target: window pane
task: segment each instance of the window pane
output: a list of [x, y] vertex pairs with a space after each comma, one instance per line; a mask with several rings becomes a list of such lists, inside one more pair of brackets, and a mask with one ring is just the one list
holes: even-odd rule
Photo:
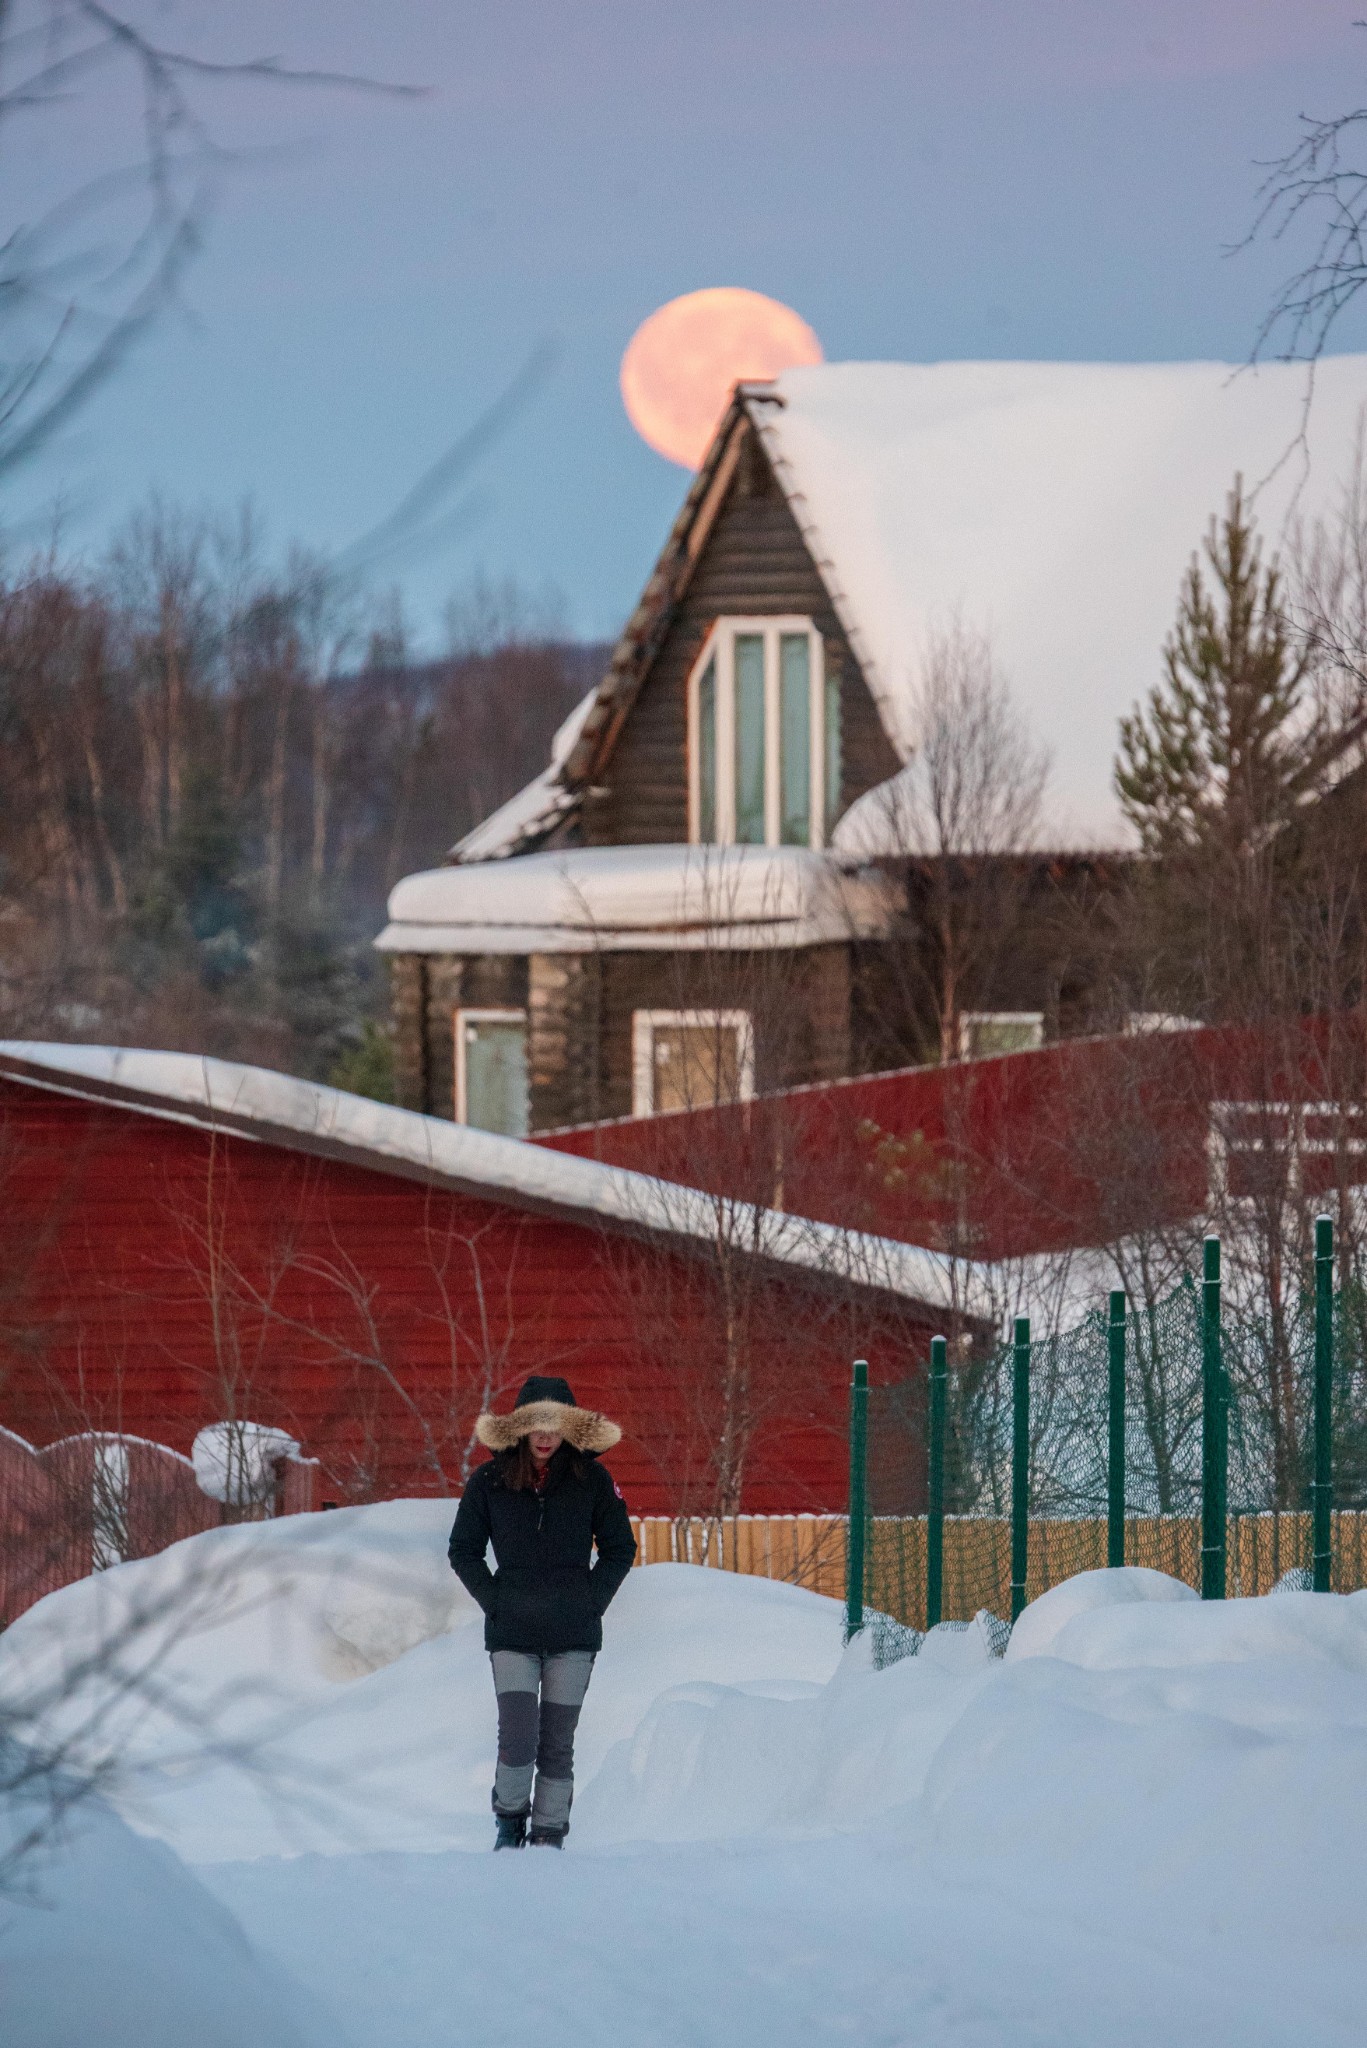
[[1043, 1016], [1039, 1013], [964, 1013], [960, 1019], [960, 1048], [962, 1056], [972, 1058], [990, 1057], [1040, 1047], [1043, 1043]]
[[462, 1023], [465, 1084], [465, 1122], [475, 1128], [516, 1137], [528, 1135], [528, 1093], [525, 1020], [467, 1020]]
[[699, 681], [697, 728], [699, 808], [698, 815], [698, 835], [700, 843], [709, 844], [716, 841], [716, 661], [710, 659]]
[[810, 647], [807, 634], [784, 634], [780, 638], [780, 704], [781, 796], [780, 843], [787, 845], [806, 845], [810, 843], [811, 746]]
[[735, 839], [740, 844], [765, 844], [765, 750], [764, 643], [761, 634], [741, 634], [734, 640], [735, 704]]
[[740, 1033], [736, 1024], [700, 1024], [653, 1026], [652, 1101], [654, 1112], [710, 1106], [737, 1100], [740, 1082]]
[[828, 844], [840, 812], [842, 772], [840, 674], [828, 670], [825, 677], [824, 700], [824, 835]]

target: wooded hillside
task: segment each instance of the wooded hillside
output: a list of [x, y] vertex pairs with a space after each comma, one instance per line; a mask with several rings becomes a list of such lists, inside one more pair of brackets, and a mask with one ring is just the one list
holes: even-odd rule
[[604, 650], [555, 637], [512, 592], [483, 592], [451, 611], [451, 653], [435, 661], [411, 660], [401, 626], [375, 630], [359, 598], [340, 592], [321, 568], [297, 558], [283, 572], [259, 566], [246, 534], [232, 535], [155, 511], [135, 522], [98, 573], [76, 573], [52, 559], [0, 579], [0, 1031], [2, 1035], [93, 1039], [207, 1051], [322, 1077], [377, 1052], [364, 1023], [384, 1010], [383, 972], [371, 950], [390, 886], [405, 873], [439, 862], [452, 843], [544, 766], [553, 732], [600, 671]]

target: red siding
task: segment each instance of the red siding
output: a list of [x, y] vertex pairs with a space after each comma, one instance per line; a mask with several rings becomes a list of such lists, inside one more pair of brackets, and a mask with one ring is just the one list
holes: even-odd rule
[[[386, 1172], [0, 1080], [0, 1197], [7, 1220], [0, 1268], [0, 1422], [39, 1444], [90, 1427], [149, 1437], [184, 1451], [201, 1425], [231, 1415], [285, 1427], [323, 1465], [323, 1499], [459, 1490], [475, 1413], [492, 1400], [504, 1406], [529, 1370], [564, 1372], [581, 1401], [614, 1415], [627, 1432], [611, 1463], [635, 1512], [705, 1511], [722, 1416], [718, 1345], [726, 1314], [706, 1263], [609, 1230], [424, 1187]], [[816, 1284], [788, 1273], [749, 1284], [740, 1306], [751, 1429], [742, 1505], [754, 1512], [841, 1507], [845, 1496], [844, 1397], [852, 1352], [868, 1351], [877, 1377], [900, 1376], [923, 1354], [928, 1327], [878, 1295], [836, 1302]]]
[[[1360, 1022], [1290, 1024], [1273, 1035], [1216, 1028], [1069, 1042], [998, 1058], [908, 1070], [778, 1093], [746, 1104], [593, 1126], [537, 1140], [552, 1147], [787, 1207], [794, 1212], [930, 1246], [954, 1245], [968, 1256], [999, 1258], [1114, 1241], [1136, 1228], [1199, 1214], [1207, 1201], [1210, 1103], [1223, 1098], [1258, 1104], [1314, 1101], [1363, 1102], [1363, 1036]], [[1306, 1164], [1308, 1190], [1362, 1177], [1363, 1161], [1325, 1155]]]

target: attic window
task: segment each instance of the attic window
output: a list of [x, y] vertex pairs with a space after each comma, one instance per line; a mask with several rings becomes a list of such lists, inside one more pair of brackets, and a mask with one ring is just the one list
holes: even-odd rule
[[823, 846], [838, 814], [840, 787], [840, 713], [838, 677], [826, 678], [822, 639], [808, 618], [798, 617], [718, 619], [689, 678], [688, 703], [691, 841], [706, 844]]

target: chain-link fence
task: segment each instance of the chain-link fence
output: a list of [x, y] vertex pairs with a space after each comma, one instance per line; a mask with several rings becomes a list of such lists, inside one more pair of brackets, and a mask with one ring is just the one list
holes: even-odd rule
[[1333, 1291], [1333, 1226], [1319, 1219], [1313, 1288], [1263, 1313], [1236, 1312], [1222, 1298], [1219, 1242], [1207, 1240], [1204, 1272], [1156, 1303], [1134, 1309], [1119, 1292], [1073, 1329], [1039, 1338], [1021, 1318], [1006, 1344], [952, 1355], [936, 1338], [929, 1369], [899, 1385], [870, 1388], [858, 1369], [852, 1407], [849, 1623], [857, 1629], [865, 1607], [916, 1631], [981, 1612], [1014, 1619], [1026, 1602], [1076, 1572], [1122, 1563], [1150, 1566], [1185, 1580], [1208, 1597], [1265, 1593], [1280, 1582], [1347, 1591], [1367, 1583], [1367, 1301]]

